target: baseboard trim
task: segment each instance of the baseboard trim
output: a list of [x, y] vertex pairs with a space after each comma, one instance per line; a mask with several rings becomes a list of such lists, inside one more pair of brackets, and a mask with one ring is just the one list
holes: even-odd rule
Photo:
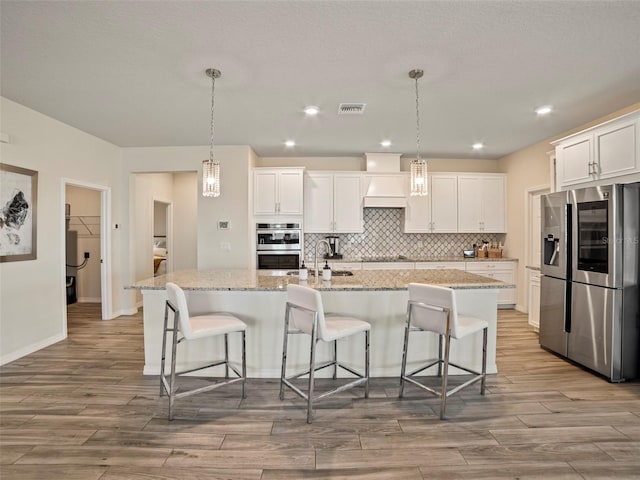
[[59, 333], [39, 342], [34, 343], [25, 347], [19, 349], [13, 352], [3, 355], [0, 359], [0, 365], [4, 365], [7, 363], [14, 361], [65, 339], [66, 337], [63, 333]]
[[101, 297], [79, 297], [77, 300], [78, 303], [101, 303]]

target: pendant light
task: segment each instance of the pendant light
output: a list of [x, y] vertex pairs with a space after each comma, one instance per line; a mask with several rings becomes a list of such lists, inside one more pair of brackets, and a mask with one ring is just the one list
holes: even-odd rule
[[416, 110], [416, 158], [410, 162], [411, 180], [411, 189], [410, 194], [413, 196], [423, 196], [428, 194], [427, 187], [427, 168], [426, 161], [420, 158], [420, 126], [418, 81], [423, 75], [423, 70], [417, 69], [409, 71], [409, 77], [415, 80]]
[[210, 68], [205, 71], [206, 75], [212, 79], [211, 100], [210, 142], [210, 150], [209, 159], [203, 161], [203, 189], [202, 194], [206, 197], [216, 197], [220, 196], [220, 164], [218, 160], [214, 160], [213, 153], [214, 127], [214, 100], [215, 82], [216, 78], [220, 78], [221, 73], [218, 69]]

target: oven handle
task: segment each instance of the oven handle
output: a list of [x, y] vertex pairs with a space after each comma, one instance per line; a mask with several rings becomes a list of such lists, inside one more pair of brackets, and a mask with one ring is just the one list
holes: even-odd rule
[[300, 234], [302, 230], [298, 229], [290, 229], [286, 230], [257, 230], [256, 233], [259, 234], [281, 234], [292, 233], [296, 233]]
[[300, 249], [294, 250], [288, 249], [290, 250], [259, 250], [257, 251], [257, 255], [300, 255], [301, 250]]

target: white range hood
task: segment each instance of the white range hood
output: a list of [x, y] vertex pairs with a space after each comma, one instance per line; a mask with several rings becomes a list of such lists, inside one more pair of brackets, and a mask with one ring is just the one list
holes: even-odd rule
[[365, 153], [367, 174], [365, 176], [368, 185], [364, 200], [364, 207], [385, 208], [405, 208], [407, 205], [408, 189], [409, 185], [408, 173], [400, 171], [400, 158], [401, 154], [391, 153]]

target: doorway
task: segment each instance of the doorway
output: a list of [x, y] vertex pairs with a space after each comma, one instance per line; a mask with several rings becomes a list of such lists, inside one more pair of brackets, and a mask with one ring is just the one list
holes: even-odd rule
[[[66, 304], [100, 303], [101, 319], [111, 319], [111, 276], [109, 256], [110, 238], [109, 222], [110, 218], [110, 188], [69, 179], [63, 179], [63, 219], [64, 223], [63, 236], [62, 269], [61, 280], [65, 282]], [[67, 334], [67, 311], [65, 307], [64, 333]]]
[[173, 223], [172, 214], [172, 204], [168, 202], [154, 199], [153, 202], [153, 236], [152, 240], [153, 246], [153, 260], [154, 276], [158, 276], [163, 274], [173, 272], [172, 251], [172, 227]]

